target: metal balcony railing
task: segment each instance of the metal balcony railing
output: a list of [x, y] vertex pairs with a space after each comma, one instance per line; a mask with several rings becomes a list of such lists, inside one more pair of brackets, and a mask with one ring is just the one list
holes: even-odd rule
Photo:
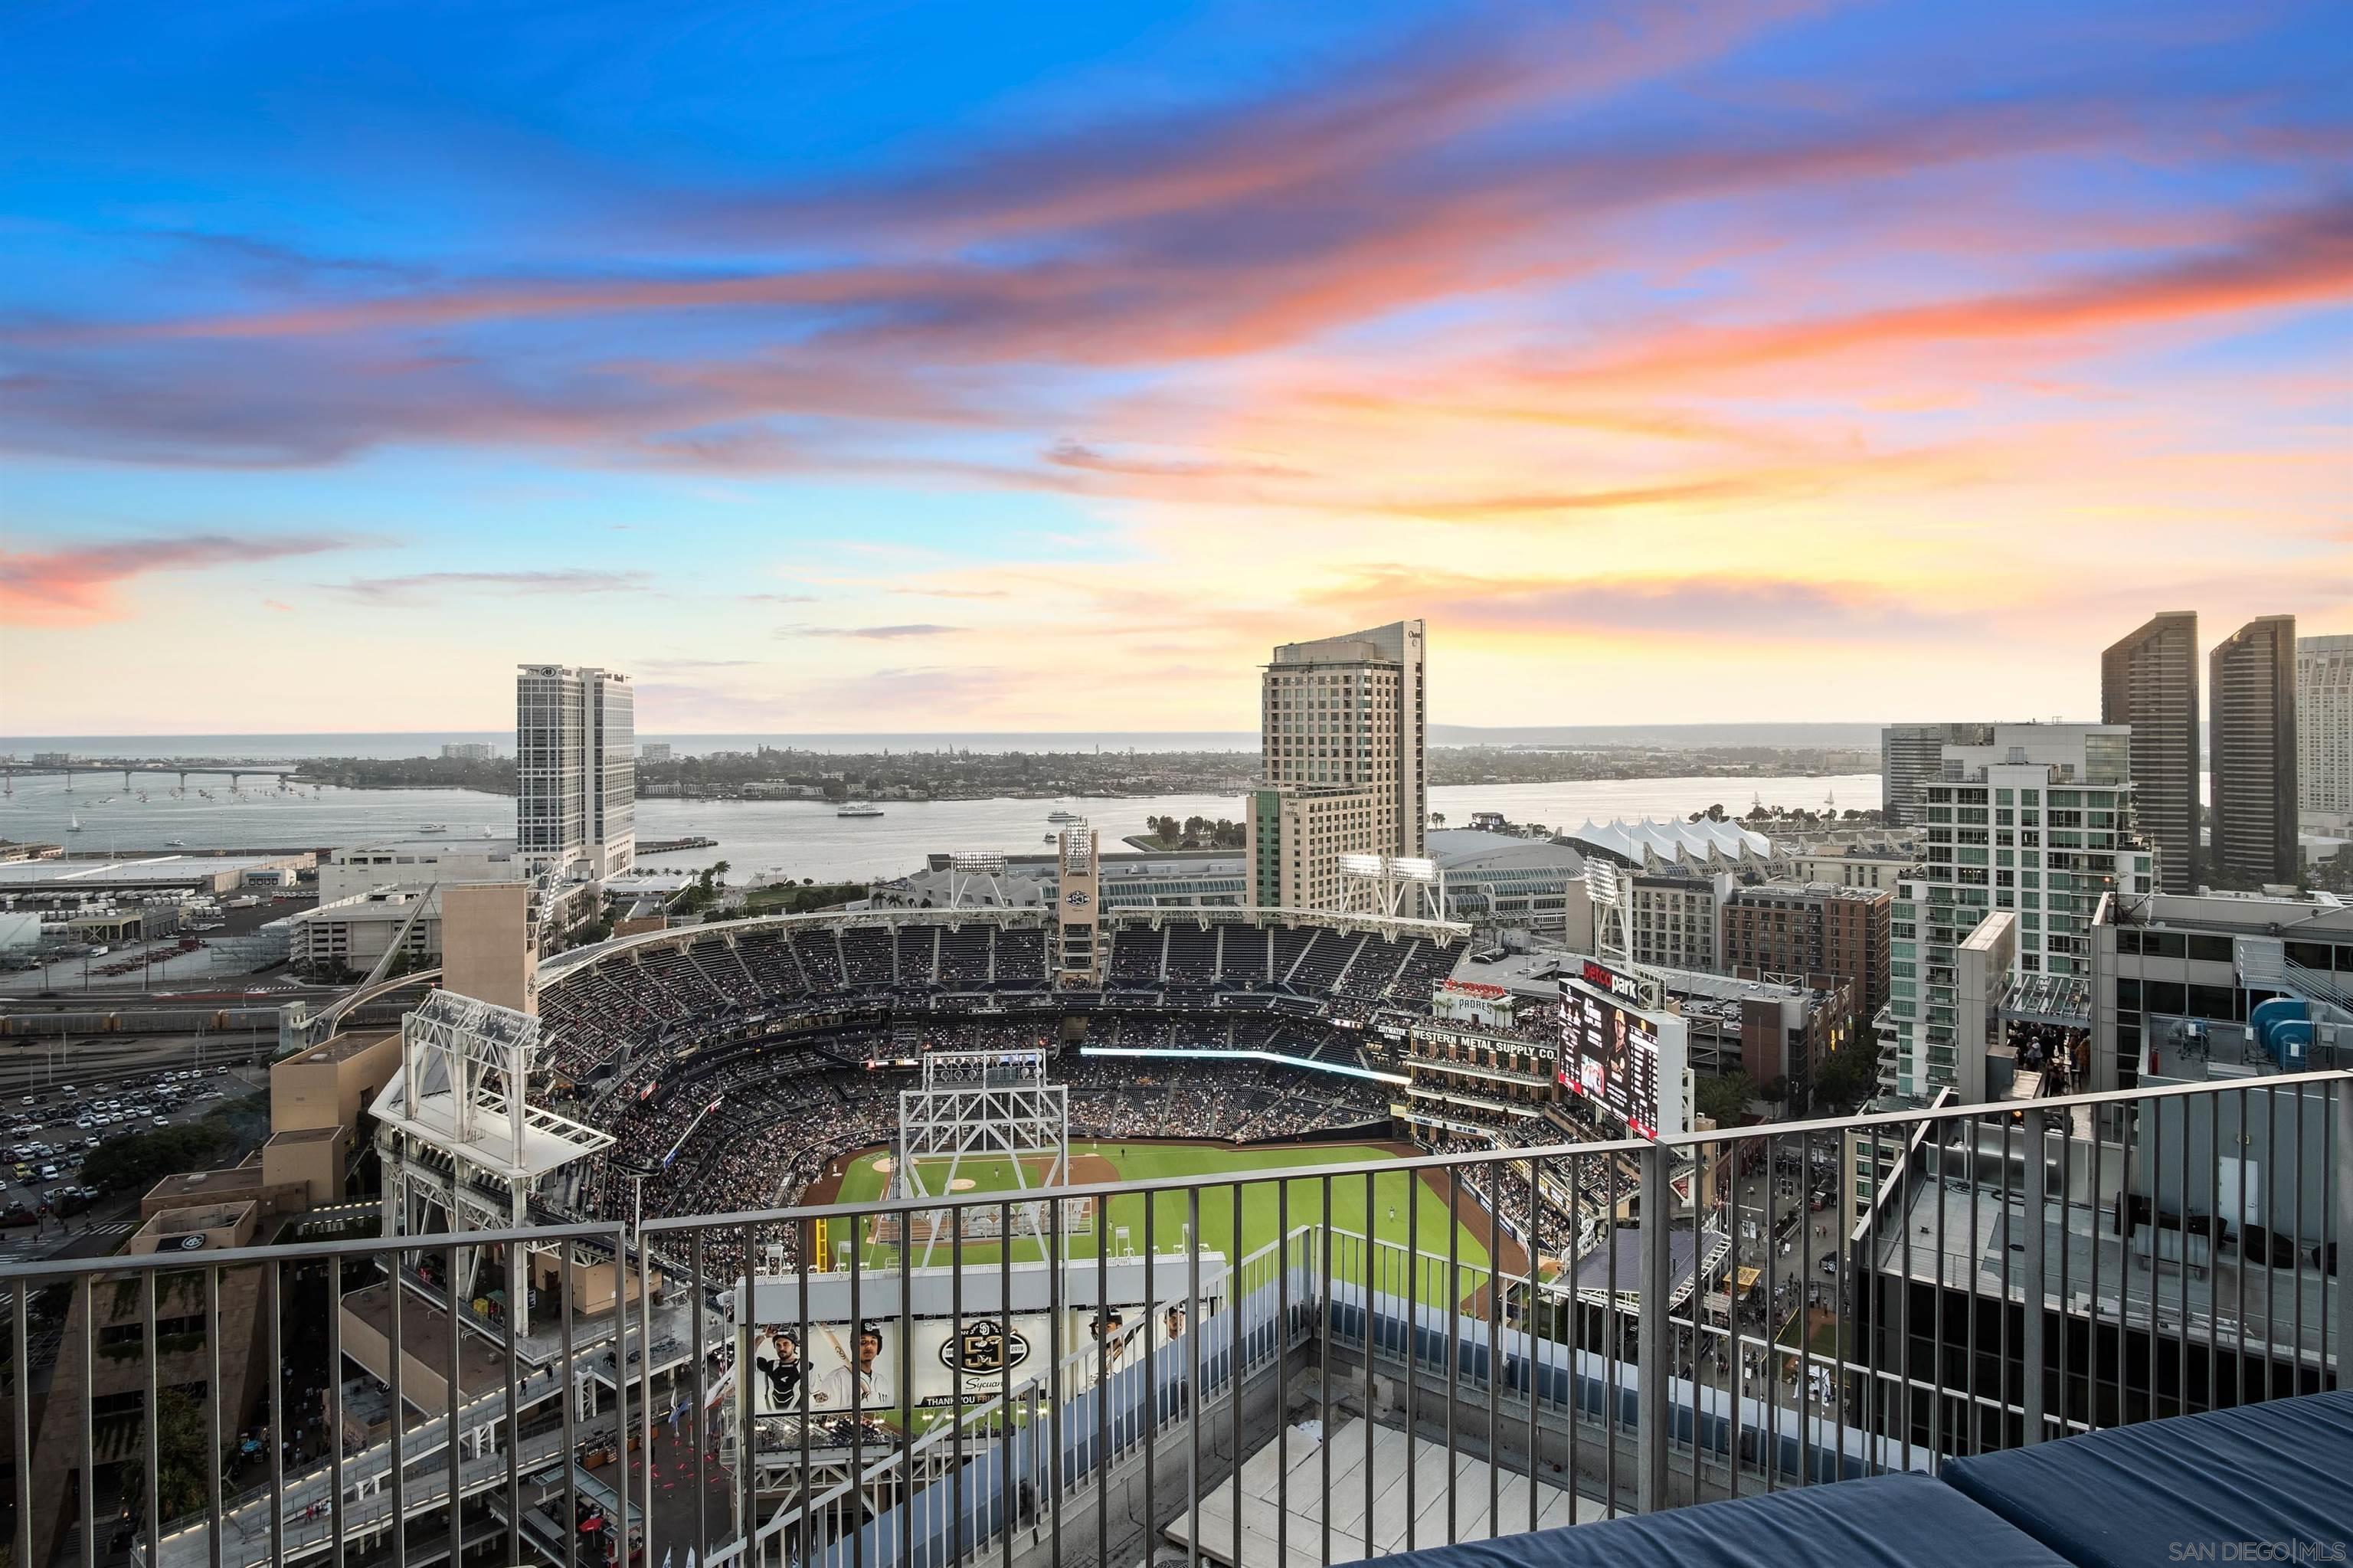
[[[646, 1563], [948, 1565], [1137, 1563], [1165, 1544], [1225, 1563], [1341, 1562], [1449, 1542], [1865, 1476], [2099, 1428], [2334, 1386], [2353, 1310], [2337, 1276], [2337, 1242], [2353, 1229], [2353, 1074], [2306, 1074], [1611, 1143], [1586, 1143], [1069, 1189], [1058, 1203], [994, 1192], [613, 1224], [60, 1260], [5, 1267], [11, 1560], [187, 1567], [277, 1563]], [[801, 1348], [871, 1326], [879, 1353], [842, 1363], [837, 1404], [761, 1364], [784, 1328]], [[498, 1307], [503, 1284], [541, 1292], [527, 1336]], [[423, 1277], [475, 1281], [456, 1313]], [[1878, 1150], [1878, 1178], [1855, 1190], [1858, 1147]], [[917, 1325], [947, 1376], [919, 1377]], [[1042, 1227], [1032, 1244], [1001, 1244], [1026, 1213]], [[928, 1267], [911, 1243], [927, 1228], [939, 1244]]]

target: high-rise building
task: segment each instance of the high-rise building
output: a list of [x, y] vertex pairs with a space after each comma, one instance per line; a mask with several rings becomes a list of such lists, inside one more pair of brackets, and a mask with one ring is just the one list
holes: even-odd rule
[[1253, 902], [1264, 906], [1331, 908], [1342, 902], [1338, 857], [1351, 853], [1420, 858], [1426, 852], [1426, 630], [1419, 620], [1276, 648], [1262, 678], [1263, 789], [1253, 793], [1249, 817]]
[[[2129, 731], [2120, 725], [1992, 725], [1988, 745], [1946, 744], [1937, 778], [1924, 786], [1922, 863], [1902, 878], [1891, 914], [1889, 1008], [1894, 1043], [1896, 1092], [1922, 1099], [1948, 1086], [1966, 1097], [1983, 1097], [1986, 1016], [1961, 993], [1964, 971], [1997, 954], [2008, 976], [2047, 975], [2072, 980], [2092, 974], [2086, 935], [2104, 895], [2153, 892], [2153, 853], [2135, 829]], [[1970, 939], [1992, 916], [2012, 916], [1990, 943]], [[1972, 982], [1977, 991], [2005, 977], [1979, 975]]]
[[2227, 888], [2295, 883], [2300, 868], [2297, 838], [2297, 734], [2295, 618], [2283, 615], [2257, 618], [2212, 649], [2209, 663], [2211, 782], [2210, 849], [2203, 862], [2211, 885]]
[[672, 758], [672, 744], [665, 742], [644, 742], [639, 745], [638, 758], [640, 762], [659, 764], [670, 762]]
[[553, 871], [567, 881], [599, 880], [625, 872], [634, 862], [635, 751], [632, 694], [627, 675], [598, 669], [532, 664], [520, 666], [517, 683], [518, 852], [533, 871]]
[[2320, 831], [2337, 832], [2353, 826], [2353, 635], [2297, 638], [2295, 712], [2299, 820]]
[[494, 761], [500, 755], [498, 747], [493, 743], [444, 743], [441, 747], [442, 759], [471, 761]]
[[2160, 886], [2166, 892], [2186, 892], [2198, 886], [2199, 816], [2201, 792], [2198, 632], [2194, 611], [2162, 612], [2105, 651], [2102, 664], [2102, 721], [2131, 727], [2130, 757], [2137, 817], [2141, 834], [2158, 850]]
[[1882, 741], [1883, 809], [1887, 821], [1892, 825], [1915, 826], [1921, 821], [1922, 789], [1927, 781], [1936, 777], [1941, 769], [1943, 748], [1947, 744], [1980, 745], [1989, 743], [1991, 726], [1986, 725], [1941, 723], [1883, 726]]

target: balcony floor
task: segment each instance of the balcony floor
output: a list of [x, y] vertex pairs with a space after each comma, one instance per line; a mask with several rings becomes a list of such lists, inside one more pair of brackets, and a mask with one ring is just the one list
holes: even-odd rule
[[[1238, 1565], [1231, 1557], [1236, 1485], [1230, 1478], [1203, 1498], [1198, 1511], [1201, 1556], [1230, 1568], [1313, 1568], [1322, 1562], [1323, 1457], [1314, 1437], [1293, 1426], [1281, 1456], [1271, 1441], [1246, 1459], [1240, 1476], [1242, 1556]], [[1381, 1555], [1447, 1544], [1446, 1446], [1378, 1425], [1372, 1428], [1373, 1554]], [[1366, 1423], [1359, 1417], [1339, 1424], [1330, 1436], [1333, 1561], [1345, 1563], [1365, 1556]], [[1472, 1541], [1488, 1537], [1489, 1465], [1459, 1450], [1454, 1458], [1456, 1499], [1455, 1539]], [[1548, 1529], [1605, 1518], [1604, 1505], [1537, 1482], [1538, 1528]], [[1494, 1533], [1507, 1535], [1526, 1530], [1529, 1480], [1506, 1471], [1496, 1477], [1499, 1515]], [[1193, 1516], [1188, 1510], [1166, 1529], [1166, 1538], [1180, 1546], [1188, 1542]], [[1415, 1480], [1413, 1518], [1406, 1514], [1408, 1449]], [[1282, 1459], [1288, 1459], [1287, 1497], [1278, 1502], [1278, 1480]]]

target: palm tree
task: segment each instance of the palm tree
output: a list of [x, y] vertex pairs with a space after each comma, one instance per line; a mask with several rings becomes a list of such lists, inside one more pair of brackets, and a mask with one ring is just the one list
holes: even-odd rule
[[1444, 812], [1434, 811], [1430, 814], [1430, 823], [1431, 827], [1440, 829], [1444, 828], [1447, 819]]

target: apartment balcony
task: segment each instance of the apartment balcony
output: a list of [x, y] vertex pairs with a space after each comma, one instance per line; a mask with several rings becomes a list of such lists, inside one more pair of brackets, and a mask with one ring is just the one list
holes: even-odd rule
[[[1243, 1568], [1328, 1563], [1939, 1467], [1945, 1461], [2334, 1388], [2353, 1319], [2335, 1263], [2353, 1213], [2353, 1075], [2331, 1071], [1672, 1137], [1072, 1188], [1039, 1203], [996, 1193], [275, 1246], [187, 1245], [0, 1267], [7, 1324], [7, 1539], [16, 1563], [531, 1563], [950, 1564], [1135, 1563], [1178, 1552]], [[1850, 1137], [1887, 1151], [1883, 1179], [1852, 1210], [1839, 1192]], [[509, 1287], [535, 1292], [527, 1334], [501, 1308]], [[476, 1278], [472, 1299], [448, 1300], [438, 1281]]]

